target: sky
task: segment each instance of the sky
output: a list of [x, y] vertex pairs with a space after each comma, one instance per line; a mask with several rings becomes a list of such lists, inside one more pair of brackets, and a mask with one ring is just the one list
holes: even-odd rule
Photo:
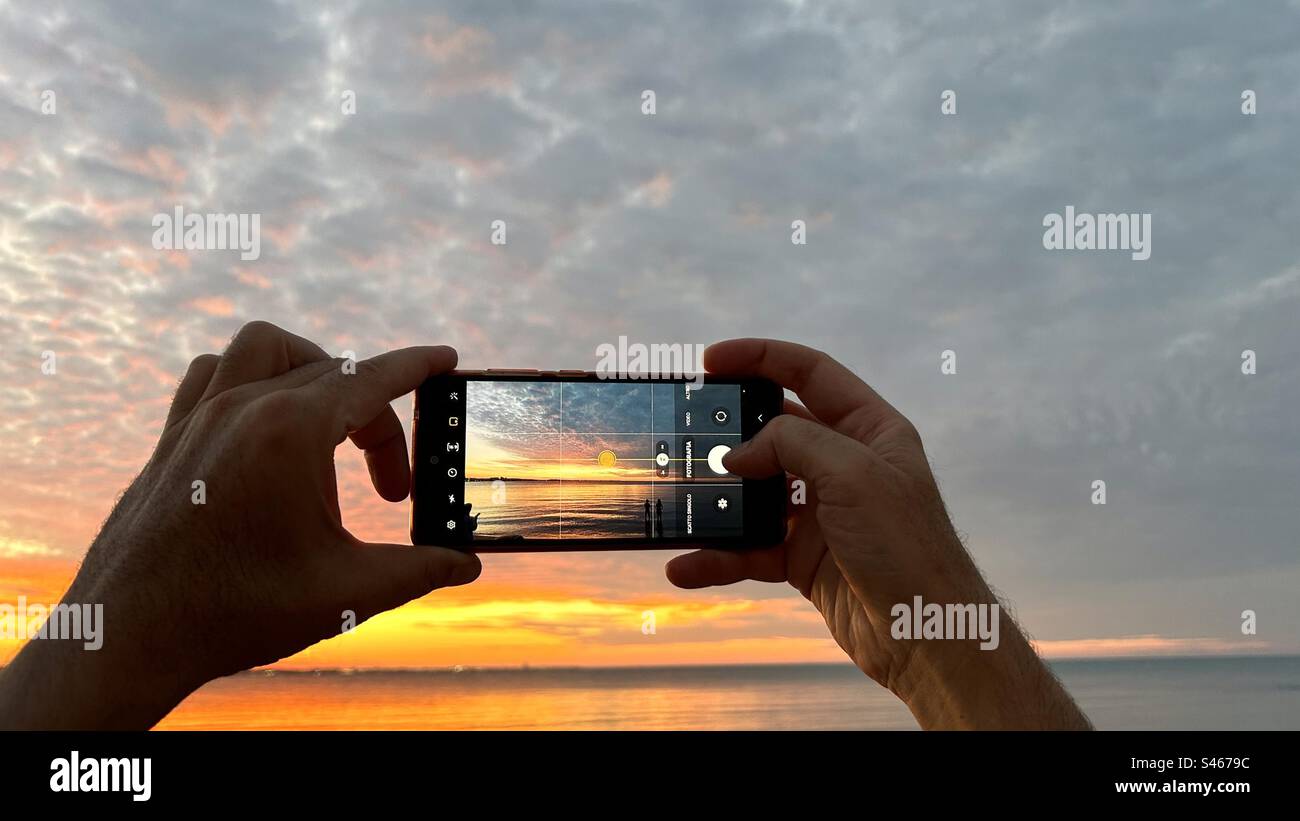
[[[410, 344], [453, 344], [464, 368], [594, 368], [602, 343], [698, 343], [757, 334], [820, 347], [853, 369], [918, 425], [956, 526], [982, 569], [1046, 654], [1300, 652], [1300, 261], [1299, 257], [1300, 4], [1275, 2], [843, 2], [481, 3], [0, 2], [0, 543], [0, 599], [57, 600], [102, 521], [149, 455], [177, 381], [194, 355], [219, 351], [244, 321], [264, 319], [359, 358]], [[705, 591], [675, 591], [663, 577], [664, 552], [489, 556], [479, 583], [427, 597], [282, 663], [310, 667], [827, 661], [842, 658], [812, 607], [786, 586], [752, 583]], [[1045, 250], [1043, 217], [1066, 209], [1151, 214], [1151, 259], [1119, 251]], [[260, 214], [262, 252], [155, 250], [152, 219], [179, 206], [191, 212]], [[360, 456], [345, 447], [338, 456], [344, 522], [362, 539], [405, 540], [408, 510], [372, 495]], [[1241, 612], [1256, 611], [1258, 634], [1242, 636]], [[1107, 482], [1107, 504], [1093, 505], [1093, 481]], [[656, 611], [657, 633], [641, 633], [643, 611]], [[791, 243], [793, 220], [804, 220], [807, 244]], [[44, 351], [57, 353], [57, 374], [42, 373]], [[1257, 373], [1241, 373], [1246, 349], [1257, 353]], [[1256, 93], [1257, 114], [1242, 113], [1245, 89]], [[956, 373], [940, 372], [943, 351], [955, 353]], [[491, 243], [495, 220], [506, 224], [506, 244]], [[955, 114], [940, 110], [944, 91], [955, 92]], [[655, 113], [643, 113], [643, 91], [655, 91]]]
[[[542, 480], [651, 481], [654, 440], [651, 436], [651, 388], [650, 384], [606, 383], [564, 385], [563, 398], [560, 383], [471, 381], [466, 384], [465, 435], [465, 476], [472, 479], [496, 478]], [[612, 455], [608, 464], [600, 462], [600, 455], [607, 452]]]
[[[740, 434], [737, 423], [703, 423], [713, 409], [738, 411], [741, 395], [737, 385], [702, 385], [691, 389], [693, 405], [687, 405], [679, 385], [642, 382], [577, 382], [495, 381], [488, 379], [467, 381], [464, 427], [466, 476], [473, 479], [509, 478], [647, 482], [655, 479], [656, 444], [673, 439], [668, 458], [677, 473], [683, 464], [678, 436], [692, 433], [700, 448], [691, 461], [703, 467], [708, 461], [707, 446], [721, 444]], [[694, 425], [687, 427], [685, 418], [695, 408]]]

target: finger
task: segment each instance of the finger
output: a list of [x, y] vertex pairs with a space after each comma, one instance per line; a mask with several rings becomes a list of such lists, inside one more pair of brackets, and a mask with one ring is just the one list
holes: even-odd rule
[[[414, 390], [429, 377], [453, 369], [457, 358], [455, 350], [446, 346], [422, 346], [395, 350], [358, 362], [354, 373], [329, 373], [303, 388], [318, 400], [315, 404], [329, 419], [337, 443], [346, 435], [362, 431], [380, 416], [394, 399]], [[376, 437], [381, 442], [393, 433], [391, 425], [381, 422]]]
[[786, 549], [783, 544], [756, 550], [738, 551], [707, 549], [677, 556], [670, 560], [665, 567], [666, 576], [673, 585], [685, 589], [696, 589], [713, 586], [729, 585], [746, 580], [755, 580], [767, 582], [786, 582]]
[[176, 391], [164, 425], [164, 432], [177, 422], [186, 417], [199, 401], [211, 379], [219, 361], [219, 356], [212, 354], [203, 354], [192, 360]]
[[306, 364], [258, 384], [257, 394], [261, 395], [280, 390], [292, 390], [303, 387], [334, 371], [343, 372], [345, 366], [353, 360], [342, 358], [331, 358]]
[[[386, 406], [374, 420], [360, 429], [348, 434], [354, 445], [363, 451], [373, 486], [383, 499], [394, 502], [404, 500], [410, 490], [410, 469], [404, 430], [396, 414], [391, 407]], [[354, 378], [356, 374], [356, 363], [346, 359], [330, 359], [308, 364], [270, 380], [263, 389], [264, 393], [302, 388], [325, 376], [337, 373], [344, 378]], [[346, 367], [350, 361], [354, 367]]]
[[710, 346], [705, 353], [705, 367], [712, 372], [739, 375], [755, 375], [765, 377], [795, 392], [813, 415], [833, 428], [862, 441], [869, 441], [886, 421], [903, 418], [898, 412], [850, 370], [823, 352], [799, 344], [773, 340], [748, 338], [725, 341]]
[[398, 502], [406, 498], [410, 487], [410, 469], [405, 432], [392, 406], [385, 406], [378, 417], [361, 429], [350, 434], [353, 443], [364, 451], [366, 464], [374, 487], [381, 497], [391, 502]]
[[793, 415], [811, 421], [818, 421], [812, 413], [805, 407], [799, 403], [793, 400], [785, 399], [783, 403], [783, 413]]
[[724, 467], [733, 474], [748, 478], [760, 478], [786, 471], [806, 480], [815, 488], [836, 474], [866, 473], [864, 469], [875, 466], [877, 457], [863, 444], [814, 421], [791, 415], [782, 415], [773, 419], [752, 439], [733, 449], [723, 457]]
[[357, 542], [342, 553], [340, 577], [348, 580], [348, 593], [361, 620], [399, 606], [439, 588], [463, 585], [474, 581], [481, 573], [481, 563], [475, 554], [445, 548], [386, 544], [370, 544]]
[[267, 322], [254, 321], [246, 324], [239, 330], [221, 356], [211, 380], [201, 397], [206, 398], [238, 386], [279, 376], [303, 365], [328, 359], [326, 352], [314, 343]]
[[665, 569], [669, 581], [679, 587], [690, 589], [731, 584], [744, 580], [771, 582], [787, 581], [806, 596], [810, 595], [811, 583], [825, 548], [815, 516], [810, 514], [815, 506], [815, 496], [810, 489], [804, 504], [796, 507], [788, 518], [786, 539], [782, 545], [758, 550], [742, 551], [702, 550], [672, 558]]

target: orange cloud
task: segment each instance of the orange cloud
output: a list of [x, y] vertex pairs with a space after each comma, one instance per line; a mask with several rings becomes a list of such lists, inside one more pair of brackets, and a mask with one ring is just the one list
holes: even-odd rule
[[440, 64], [482, 60], [492, 43], [492, 36], [486, 30], [471, 26], [452, 26], [444, 17], [430, 21], [431, 31], [427, 31], [420, 39], [420, 47], [424, 54], [433, 61]]
[[234, 272], [236, 277], [241, 283], [265, 290], [271, 288], [271, 283], [269, 279], [247, 268], [241, 267], [235, 267]]
[[232, 301], [225, 297], [217, 296], [195, 298], [187, 303], [188, 306], [210, 316], [225, 318], [233, 316], [235, 311]]
[[1267, 642], [1251, 639], [1187, 638], [1174, 638], [1150, 634], [1124, 637], [1036, 641], [1032, 644], [1042, 656], [1054, 658], [1129, 657], [1152, 656], [1204, 655], [1246, 653], [1267, 651], [1270, 646]]
[[672, 199], [675, 188], [675, 182], [671, 175], [662, 171], [633, 190], [627, 198], [627, 204], [632, 205], [644, 205], [655, 208], [661, 208], [667, 205]]

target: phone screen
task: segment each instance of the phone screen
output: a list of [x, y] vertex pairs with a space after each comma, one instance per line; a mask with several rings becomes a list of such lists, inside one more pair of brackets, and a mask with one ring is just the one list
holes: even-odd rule
[[561, 549], [564, 543], [623, 545], [771, 543], [784, 519], [773, 515], [772, 498], [783, 499], [784, 479], [746, 480], [727, 472], [722, 458], [779, 411], [780, 391], [769, 383], [732, 381], [602, 380], [586, 374], [577, 377], [452, 374], [429, 380], [417, 396], [412, 530], [416, 542], [510, 549]]

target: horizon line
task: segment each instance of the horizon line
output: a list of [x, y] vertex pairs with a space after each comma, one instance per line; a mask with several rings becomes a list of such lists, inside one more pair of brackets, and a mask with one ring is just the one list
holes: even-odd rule
[[[237, 672], [233, 675], [290, 673], [297, 674], [337, 673], [346, 674], [395, 673], [523, 672], [543, 672], [589, 670], [663, 670], [780, 667], [844, 667], [857, 669], [851, 661], [765, 662], [746, 662], [707, 664], [664, 664], [586, 665], [579, 664], [535, 665], [524, 663], [513, 665], [456, 665], [423, 667], [383, 666], [361, 667], [257, 667]], [[1044, 662], [1198, 660], [1217, 659], [1226, 660], [1247, 658], [1300, 659], [1300, 652], [1266, 653], [1248, 653], [1152, 654], [1120, 654], [1100, 656], [1045, 657]]]

